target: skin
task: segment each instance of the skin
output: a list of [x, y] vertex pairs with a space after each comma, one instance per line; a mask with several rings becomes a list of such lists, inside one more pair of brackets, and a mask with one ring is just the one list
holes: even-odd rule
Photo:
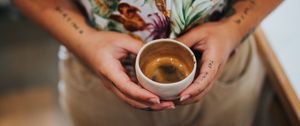
[[[167, 109], [174, 109], [176, 105], [171, 101], [160, 101], [159, 97], [152, 93], [142, 88], [135, 83], [131, 81], [121, 64], [120, 60], [130, 53], [136, 54], [142, 45], [142, 42], [124, 34], [114, 32], [102, 31], [97, 31], [87, 24], [84, 17], [71, 0], [13, 0], [13, 2], [24, 14], [42, 27], [47, 31], [62, 44], [78, 57], [103, 80], [103, 85], [122, 100], [131, 106], [138, 109], [151, 110], [157, 111]], [[209, 91], [217, 77], [221, 72], [229, 56], [239, 45], [242, 38], [255, 27], [274, 9], [278, 6], [281, 0], [242, 0], [235, 3], [233, 8], [235, 13], [230, 16], [219, 21], [205, 24], [194, 28], [178, 38], [178, 40], [191, 47], [199, 51], [203, 52], [203, 57], [201, 61], [202, 67], [200, 70], [200, 74], [190, 86], [180, 94], [181, 98], [179, 104], [190, 104], [201, 100]], [[245, 8], [250, 8], [245, 14]]]
[[242, 39], [243, 39], [252, 32], [255, 27], [273, 10], [283, 1], [281, 0], [237, 0], [231, 9], [232, 13], [227, 17], [219, 21], [215, 22], [211, 22], [194, 28], [187, 33], [178, 38], [178, 40], [195, 49], [196, 50], [203, 52], [202, 58], [200, 62], [201, 66], [199, 75], [191, 85], [180, 94], [181, 98], [181, 104], [189, 104], [197, 102], [203, 99], [203, 98], [209, 91], [213, 85], [213, 83], [218, 77], [222, 72], [224, 66], [232, 52], [235, 51], [240, 44]]

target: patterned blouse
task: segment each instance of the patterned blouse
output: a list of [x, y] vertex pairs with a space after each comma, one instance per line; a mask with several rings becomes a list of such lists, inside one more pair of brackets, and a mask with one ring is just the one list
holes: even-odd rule
[[150, 41], [154, 39], [165, 38], [174, 38], [183, 33], [195, 25], [199, 25], [211, 20], [211, 18], [214, 18], [214, 14], [223, 12], [224, 8], [229, 0], [79, 0], [85, 8], [90, 20], [91, 24], [96, 28], [100, 30], [104, 30], [115, 31], [124, 33], [128, 34], [145, 42]]
[[[114, 31], [124, 33], [141, 40], [147, 42], [155, 39], [164, 38], [175, 38], [191, 28], [196, 25], [200, 25], [206, 22], [210, 21], [217, 20], [222, 17], [225, 13], [230, 4], [233, 0], [79, 0], [86, 10], [87, 14], [92, 26], [99, 30], [103, 30]], [[122, 62], [127, 72], [132, 79], [135, 77], [134, 67], [134, 56], [129, 54], [129, 57], [125, 58]]]

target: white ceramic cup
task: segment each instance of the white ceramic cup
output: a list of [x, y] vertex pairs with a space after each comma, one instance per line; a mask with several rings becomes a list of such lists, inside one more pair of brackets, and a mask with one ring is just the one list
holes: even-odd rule
[[[196, 60], [195, 56], [189, 47], [178, 41], [171, 39], [159, 39], [149, 42], [142, 47], [139, 52], [136, 59], [135, 67], [137, 78], [140, 84], [146, 89], [157, 95], [163, 100], [173, 100], [178, 98], [179, 93], [180, 93], [191, 84], [194, 79], [195, 74], [196, 70]], [[161, 83], [152, 80], [146, 76], [141, 68], [143, 64], [141, 63], [147, 63], [150, 59], [151, 61], [151, 57], [159, 56], [161, 55], [168, 55], [172, 56], [179, 57], [179, 60], [183, 60], [183, 62], [187, 63], [189, 67], [189, 74], [183, 79], [175, 82], [169, 83]]]

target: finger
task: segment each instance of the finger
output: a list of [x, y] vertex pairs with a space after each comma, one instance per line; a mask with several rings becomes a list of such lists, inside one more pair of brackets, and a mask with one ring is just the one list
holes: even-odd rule
[[148, 108], [149, 106], [149, 105], [135, 101], [135, 100], [129, 98], [116, 88], [111, 81], [110, 81], [101, 75], [98, 76], [100, 77], [102, 82], [103, 82], [103, 85], [119, 98], [126, 103], [135, 108], [141, 109]]
[[173, 104], [168, 102], [164, 102], [157, 104], [152, 104], [152, 105], [148, 103], [143, 103], [135, 100], [125, 95], [115, 87], [113, 86], [111, 91], [115, 94], [123, 101], [133, 107], [138, 109], [142, 109], [151, 108], [151, 110], [156, 111], [160, 111], [165, 109], [169, 109], [170, 107], [170, 109], [175, 105], [171, 105]]
[[125, 95], [115, 87], [113, 86], [112, 85], [111, 91], [115, 94], [123, 101], [131, 106], [135, 108], [140, 109], [148, 108], [150, 105], [146, 104], [144, 104], [128, 97]]
[[156, 111], [160, 111], [166, 109], [173, 109], [175, 108], [173, 103], [171, 102], [164, 102], [157, 104], [152, 104], [152, 105], [145, 103], [140, 102], [133, 99], [125, 95], [115, 87], [113, 86], [112, 85], [111, 91], [115, 94], [123, 101], [131, 106], [135, 108], [144, 110], [145, 109], [151, 108], [151, 110]]
[[132, 53], [137, 54], [140, 49], [143, 45], [143, 42], [139, 40], [129, 37], [127, 38], [129, 39], [126, 39], [118, 43], [120, 47]]
[[[195, 103], [203, 99], [203, 98], [209, 91], [212, 87], [213, 86], [213, 82], [209, 84], [208, 87], [205, 88], [204, 91], [203, 91], [199, 94], [198, 95], [184, 101], [180, 103], [182, 105]], [[221, 63], [220, 67], [219, 67], [218, 71], [222, 71], [224, 67], [224, 63]], [[221, 72], [217, 72], [217, 73], [214, 79], [218, 78], [221, 74]]]
[[214, 52], [212, 52], [206, 51], [208, 52], [204, 52], [203, 57], [200, 64], [201, 64], [200, 73], [199, 75], [191, 85], [180, 94], [181, 98], [180, 97], [180, 101], [183, 101], [192, 97], [196, 96], [206, 89], [208, 86], [208, 84], [212, 82], [215, 78], [217, 74], [218, 70], [220, 66], [219, 60], [217, 60], [216, 55], [215, 57]]
[[197, 28], [193, 29], [189, 31], [181, 36], [177, 38], [176, 39], [176, 40], [185, 44], [189, 47], [190, 47], [194, 46], [197, 42], [202, 41], [204, 38], [205, 40], [206, 33], [202, 32], [203, 31], [198, 29], [200, 28]]
[[125, 72], [125, 71], [121, 64], [118, 60], [112, 60], [112, 62], [108, 62], [111, 64], [107, 64], [104, 66], [106, 66], [104, 70], [103, 71], [103, 75], [105, 76], [115, 84], [116, 88], [117, 88], [123, 93], [131, 98], [135, 99], [136, 100], [151, 103], [156, 103], [156, 104], [160, 103], [159, 97], [148, 91], [142, 88], [136, 84], [132, 82]]
[[166, 101], [162, 102], [159, 104], [153, 104], [145, 103], [138, 101], [135, 100], [127, 96], [117, 89], [112, 82], [105, 78], [106, 77], [101, 76], [100, 77], [103, 82], [104, 86], [112, 92], [120, 99], [129, 105], [135, 108], [145, 110], [160, 111], [166, 109], [173, 109], [175, 108], [174, 103], [170, 101]]
[[201, 101], [205, 95], [209, 92], [213, 85], [213, 83], [209, 84], [210, 85], [206, 88], [205, 89], [205, 90], [196, 96], [186, 100], [180, 103], [180, 105], [184, 105], [191, 104]]
[[175, 109], [175, 106], [167, 106], [169, 107], [158, 108], [152, 107], [148, 107], [141, 110], [152, 111], [161, 111], [167, 109]]
[[135, 108], [144, 110], [145, 109], [151, 108], [151, 110], [156, 111], [160, 111], [166, 109], [172, 109], [174, 105], [171, 105], [173, 104], [168, 102], [164, 102], [157, 104], [152, 104], [152, 105], [148, 103], [143, 103], [135, 100], [125, 95], [115, 87], [113, 85], [111, 89], [111, 91], [115, 94], [123, 101], [131, 106]]
[[[203, 89], [205, 90], [203, 91], [199, 94], [198, 95], [184, 101], [180, 103], [181, 105], [192, 104], [197, 102], [203, 99], [203, 98], [210, 90], [213, 86], [213, 82], [209, 84], [207, 88]], [[224, 67], [224, 63], [221, 63], [220, 68], [219, 66], [218, 71], [222, 71]], [[217, 78], [221, 75], [221, 72], [217, 72], [216, 76], [214, 77]]]
[[175, 104], [171, 101], [163, 101], [159, 104], [154, 104], [150, 107], [154, 110], [157, 111], [159, 111], [167, 109], [175, 109]]

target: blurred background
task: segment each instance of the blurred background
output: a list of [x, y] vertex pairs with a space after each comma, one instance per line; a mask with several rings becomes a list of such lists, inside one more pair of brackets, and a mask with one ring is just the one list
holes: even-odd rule
[[8, 0], [0, 0], [0, 77], [0, 126], [67, 126], [67, 120], [59, 107], [57, 88], [58, 78], [57, 55], [59, 45], [57, 41], [52, 38], [40, 28], [28, 20], [18, 12], [16, 8], [12, 6]]
[[[58, 79], [57, 53], [59, 45], [58, 42], [51, 37], [47, 33], [20, 14], [18, 10], [10, 4], [9, 0], [0, 0], [0, 126], [69, 126], [68, 120], [59, 107], [57, 87]], [[299, 54], [300, 40], [299, 38], [300, 34], [299, 29], [300, 15], [295, 13], [300, 12], [299, 6], [300, 0], [289, 0], [284, 3], [261, 24], [266, 33], [267, 37], [271, 41], [271, 45], [279, 59], [279, 60], [293, 85], [292, 87], [298, 94], [296, 104], [299, 103], [300, 89], [300, 66], [299, 68], [300, 58], [294, 54]], [[268, 102], [268, 106], [261, 104], [257, 114], [254, 125], [270, 126], [291, 125], [289, 118], [289, 113], [285, 111], [282, 102], [276, 95], [276, 93], [270, 93], [271, 85], [266, 85], [264, 89], [265, 94], [262, 96], [261, 101]], [[263, 111], [268, 114], [259, 113]], [[271, 81], [266, 78], [266, 82]]]

